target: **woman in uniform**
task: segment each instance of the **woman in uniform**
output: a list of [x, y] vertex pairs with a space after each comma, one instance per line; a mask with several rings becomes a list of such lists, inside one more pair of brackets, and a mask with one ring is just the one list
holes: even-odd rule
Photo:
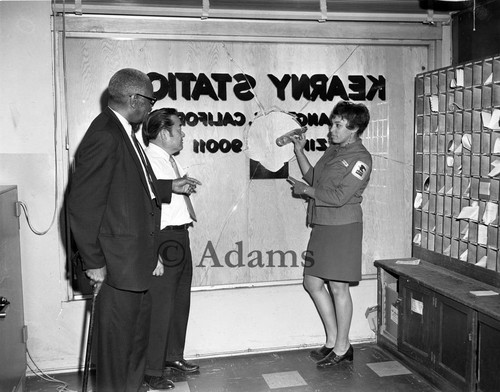
[[311, 357], [317, 360], [317, 367], [326, 367], [353, 360], [353, 349], [349, 340], [349, 332], [352, 318], [353, 306], [349, 287], [351, 283], [361, 281], [362, 239], [363, 230], [361, 202], [363, 192], [369, 182], [372, 166], [372, 157], [363, 145], [360, 137], [368, 125], [370, 117], [369, 112], [365, 105], [342, 101], [334, 107], [330, 116], [329, 147], [313, 168], [303, 150], [306, 142], [304, 135], [293, 139], [295, 154], [306, 184], [292, 179], [294, 194], [309, 197], [307, 219], [308, 225], [312, 227], [308, 248], [310, 260], [304, 268], [304, 287], [312, 298], [324, 325], [326, 334], [326, 341], [324, 346], [311, 352]]

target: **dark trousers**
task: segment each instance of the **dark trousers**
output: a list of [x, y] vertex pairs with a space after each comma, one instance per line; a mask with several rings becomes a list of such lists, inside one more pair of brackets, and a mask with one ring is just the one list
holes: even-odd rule
[[160, 376], [165, 366], [164, 362], [183, 359], [190, 305], [191, 286], [193, 270], [188, 229], [184, 230], [162, 230], [159, 234], [159, 245], [158, 250], [163, 259], [164, 269], [164, 276], [154, 277], [149, 291], [152, 297], [151, 321], [149, 331], [149, 342], [147, 354], [146, 374], [153, 376]]
[[96, 308], [97, 312], [96, 319], [98, 323], [97, 328], [97, 352], [96, 385], [98, 392], [137, 392], [142, 383], [146, 361], [146, 352], [151, 310], [151, 297], [149, 292], [135, 292], [119, 290], [104, 283], [97, 297]]

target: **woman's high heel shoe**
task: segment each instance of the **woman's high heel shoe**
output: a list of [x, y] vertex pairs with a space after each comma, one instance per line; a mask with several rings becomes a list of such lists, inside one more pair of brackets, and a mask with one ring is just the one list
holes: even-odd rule
[[338, 355], [332, 350], [330, 354], [328, 354], [325, 358], [321, 360], [316, 363], [317, 367], [322, 368], [332, 366], [338, 364], [343, 361], [349, 361], [349, 362], [353, 361], [353, 348], [351, 344], [348, 349], [347, 352], [342, 355]]
[[325, 345], [321, 347], [321, 348], [310, 351], [310, 357], [317, 361], [324, 359], [325, 357], [333, 351], [333, 347], [331, 348], [330, 348]]

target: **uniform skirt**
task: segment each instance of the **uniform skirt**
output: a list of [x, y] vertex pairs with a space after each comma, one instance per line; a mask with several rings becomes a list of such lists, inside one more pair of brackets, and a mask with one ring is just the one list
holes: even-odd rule
[[308, 259], [305, 264], [304, 275], [312, 275], [327, 280], [351, 282], [359, 282], [361, 278], [362, 244], [363, 224], [360, 222], [350, 224], [326, 226], [327, 225], [314, 225], [311, 234], [308, 246]]

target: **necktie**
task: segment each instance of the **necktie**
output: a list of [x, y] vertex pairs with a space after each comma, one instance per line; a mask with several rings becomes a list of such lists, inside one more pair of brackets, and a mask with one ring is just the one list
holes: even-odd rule
[[146, 176], [152, 191], [155, 196], [155, 200], [158, 205], [158, 194], [155, 187], [153, 178], [154, 176], [153, 170], [142, 148], [135, 135], [134, 128], [132, 131], [132, 138], [134, 142], [136, 148], [141, 161], [144, 166], [147, 176]]
[[[197, 221], [193, 206], [189, 196], [184, 194], [184, 199], [186, 203], [188, 211], [190, 216], [193, 221]], [[180, 173], [178, 167], [173, 157], [171, 155], [170, 157], [170, 162], [177, 178], [181, 178]]]

